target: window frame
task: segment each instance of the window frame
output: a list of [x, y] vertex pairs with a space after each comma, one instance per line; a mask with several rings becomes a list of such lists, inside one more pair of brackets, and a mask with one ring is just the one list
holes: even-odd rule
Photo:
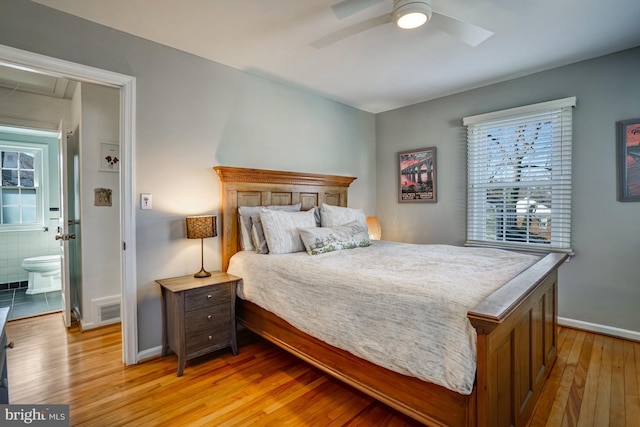
[[[572, 120], [573, 109], [576, 105], [576, 97], [571, 97], [552, 101], [467, 117], [463, 118], [463, 125], [467, 127], [467, 246], [483, 246], [544, 252], [555, 251], [572, 253], [571, 212], [571, 176], [572, 160], [571, 152], [573, 125]], [[503, 164], [514, 163], [510, 153], [522, 148], [523, 141], [516, 136], [518, 131], [529, 132], [533, 123], [550, 133], [535, 154], [547, 154], [551, 161], [550, 169], [527, 181], [522, 180], [524, 170], [531, 176], [533, 161], [517, 171], [511, 181], [503, 177], [499, 182], [491, 181], [495, 176], [490, 171], [491, 166], [489, 152], [491, 144], [499, 144], [492, 130], [503, 129], [509, 130], [501, 142], [511, 144], [502, 148], [509, 152], [501, 157]], [[518, 204], [523, 201], [528, 211], [532, 198], [519, 199], [527, 191], [548, 187], [548, 200], [542, 199], [544, 210], [551, 223], [548, 239], [533, 238], [532, 218], [537, 218], [537, 228], [542, 224], [541, 216], [527, 211], [523, 216], [529, 225], [516, 224], [519, 216]], [[496, 225], [492, 229], [488, 226], [490, 222], [489, 206], [496, 206], [489, 199], [488, 189], [494, 187], [504, 192], [517, 189], [519, 197], [515, 203], [504, 198], [504, 209], [493, 217]], [[537, 151], [524, 152], [523, 158], [529, 157]], [[542, 128], [547, 121], [551, 125], [549, 129]], [[538, 141], [530, 142], [530, 148]], [[511, 166], [514, 171], [520, 166]], [[543, 225], [548, 228], [548, 221]], [[503, 235], [498, 237], [499, 230]]]
[[[46, 214], [49, 210], [49, 187], [46, 183], [49, 177], [48, 171], [49, 153], [49, 148], [47, 144], [35, 142], [28, 142], [8, 141], [4, 139], [0, 139], [0, 151], [7, 151], [26, 152], [34, 155], [34, 187], [26, 187], [35, 189], [36, 207], [36, 219], [34, 223], [18, 224], [4, 224], [0, 222], [0, 232], [23, 231], [28, 231], [41, 230], [47, 227], [48, 216]], [[0, 181], [0, 196], [1, 198], [3, 189], [20, 188], [26, 188], [24, 187], [4, 187]], [[2, 208], [2, 201], [0, 198], [0, 209]]]

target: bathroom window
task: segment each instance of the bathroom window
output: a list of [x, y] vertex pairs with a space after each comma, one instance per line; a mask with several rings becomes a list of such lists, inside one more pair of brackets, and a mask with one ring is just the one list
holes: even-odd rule
[[0, 189], [0, 230], [5, 231], [27, 230], [40, 229], [44, 226], [45, 214], [45, 200], [43, 187], [46, 152], [46, 147], [40, 144], [5, 142], [0, 141], [0, 167], [2, 179], [2, 185]]

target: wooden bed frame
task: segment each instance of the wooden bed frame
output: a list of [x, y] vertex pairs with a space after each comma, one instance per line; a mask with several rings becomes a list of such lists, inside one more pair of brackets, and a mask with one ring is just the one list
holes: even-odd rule
[[[463, 395], [434, 384], [387, 370], [327, 344], [298, 330], [273, 314], [247, 301], [237, 300], [236, 319], [247, 328], [327, 373], [424, 424], [435, 426], [524, 426], [529, 419], [557, 355], [557, 270], [566, 258], [565, 254], [551, 253], [496, 291], [467, 314], [477, 333], [477, 365], [476, 384], [471, 395]], [[222, 233], [223, 271], [227, 270], [231, 256], [239, 250], [237, 211], [238, 206], [263, 206], [301, 203], [304, 210], [324, 203], [347, 207], [348, 187], [355, 178], [349, 177], [227, 167], [214, 167], [222, 183]]]

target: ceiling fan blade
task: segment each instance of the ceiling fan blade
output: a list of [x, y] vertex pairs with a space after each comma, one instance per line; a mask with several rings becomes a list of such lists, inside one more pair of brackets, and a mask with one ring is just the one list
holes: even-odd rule
[[373, 18], [369, 19], [353, 25], [349, 26], [323, 37], [312, 42], [310, 45], [315, 48], [320, 49], [356, 34], [373, 28], [382, 25], [392, 22], [392, 14], [386, 14]]
[[334, 13], [338, 19], [342, 19], [380, 3], [387, 0], [345, 0], [333, 5], [332, 9]]
[[493, 35], [494, 33], [481, 27], [452, 18], [434, 11], [431, 19], [427, 25], [433, 26], [473, 47], [478, 45]]

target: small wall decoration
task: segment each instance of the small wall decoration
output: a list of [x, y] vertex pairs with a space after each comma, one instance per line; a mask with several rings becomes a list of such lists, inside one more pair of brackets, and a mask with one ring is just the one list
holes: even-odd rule
[[94, 206], [112, 206], [112, 190], [105, 188], [94, 188]]
[[104, 142], [106, 143], [101, 143], [100, 150], [100, 163], [99, 170], [107, 172], [119, 172], [120, 166], [120, 160], [119, 145], [114, 143], [108, 143]]
[[408, 151], [398, 152], [399, 202], [436, 202], [436, 147], [419, 149]]
[[640, 201], [640, 118], [637, 119], [627, 120], [617, 122], [617, 145], [618, 187], [618, 201]]

